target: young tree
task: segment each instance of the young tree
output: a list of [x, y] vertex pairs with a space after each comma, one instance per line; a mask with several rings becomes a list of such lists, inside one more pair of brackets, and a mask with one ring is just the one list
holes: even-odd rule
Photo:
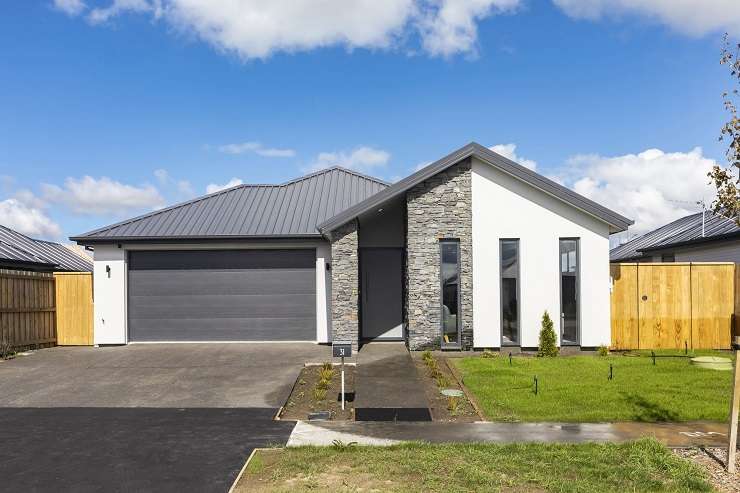
[[543, 357], [553, 357], [558, 355], [557, 338], [554, 329], [554, 325], [547, 311], [545, 311], [542, 318], [541, 329], [539, 336], [539, 343], [538, 356]]
[[721, 130], [720, 141], [728, 142], [728, 148], [726, 152], [728, 163], [727, 167], [716, 165], [708, 175], [717, 189], [717, 197], [712, 206], [714, 213], [721, 213], [727, 217], [732, 217], [740, 226], [740, 118], [737, 105], [740, 83], [740, 42], [735, 46], [731, 45], [728, 34], [724, 35], [723, 46], [720, 64], [728, 67], [732, 81], [732, 89], [722, 94], [725, 108], [730, 113], [730, 120], [724, 124]]

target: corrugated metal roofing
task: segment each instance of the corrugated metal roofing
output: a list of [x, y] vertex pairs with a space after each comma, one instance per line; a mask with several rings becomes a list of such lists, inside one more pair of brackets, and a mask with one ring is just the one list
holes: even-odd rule
[[52, 267], [55, 265], [40, 258], [32, 254], [14, 246], [0, 241], [0, 260], [16, 263], [31, 264], [37, 264], [40, 266], [45, 266]]
[[740, 228], [733, 220], [707, 210], [705, 214], [704, 235], [702, 237], [702, 212], [696, 213], [679, 219], [612, 249], [610, 253], [610, 261], [618, 261], [637, 260], [644, 256], [644, 252], [666, 249], [691, 242], [708, 241], [715, 239], [721, 239], [727, 235], [740, 233]]
[[311, 237], [320, 235], [316, 225], [386, 188], [388, 183], [339, 167], [333, 167], [278, 185], [241, 185], [156, 211], [71, 238], [81, 243], [135, 239], [151, 239], [235, 237]]
[[432, 177], [454, 165], [474, 156], [480, 160], [546, 193], [607, 223], [610, 227], [610, 232], [614, 233], [626, 230], [633, 221], [513, 161], [506, 158], [475, 142], [471, 143], [432, 163], [413, 174], [395, 183], [376, 195], [333, 217], [318, 226], [324, 232], [331, 231], [360, 215], [390, 200], [403, 194], [414, 186]]
[[47, 241], [33, 239], [0, 224], [0, 259], [13, 262], [38, 264], [43, 267], [55, 270], [64, 271], [84, 272], [93, 270], [93, 265], [91, 260], [84, 258], [63, 245]]

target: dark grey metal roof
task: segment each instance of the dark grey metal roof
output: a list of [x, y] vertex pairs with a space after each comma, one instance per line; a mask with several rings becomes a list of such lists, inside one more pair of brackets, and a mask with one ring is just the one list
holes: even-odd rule
[[81, 244], [129, 240], [242, 238], [319, 237], [317, 225], [386, 188], [388, 184], [380, 180], [340, 167], [333, 167], [278, 185], [254, 185], [244, 184], [159, 210], [71, 238]]
[[614, 233], [626, 230], [633, 221], [592, 201], [553, 181], [519, 164], [504, 157], [477, 143], [472, 142], [383, 190], [375, 195], [320, 224], [319, 228], [324, 234], [331, 231], [360, 215], [404, 193], [414, 186], [428, 179], [463, 160], [475, 157], [497, 168], [502, 171], [519, 179], [601, 220], [610, 225], [610, 232]]
[[31, 266], [41, 267], [59, 271], [90, 272], [94, 269], [92, 262], [62, 245], [57, 243], [41, 240], [35, 240], [4, 226], [0, 225], [0, 259], [7, 263], [27, 264]]
[[702, 237], [702, 212], [696, 213], [681, 218], [616, 247], [610, 251], [610, 261], [623, 261], [638, 260], [643, 257], [645, 252], [664, 250], [686, 245], [712, 241], [720, 241], [740, 235], [740, 227], [731, 219], [708, 210], [705, 214], [704, 234]]

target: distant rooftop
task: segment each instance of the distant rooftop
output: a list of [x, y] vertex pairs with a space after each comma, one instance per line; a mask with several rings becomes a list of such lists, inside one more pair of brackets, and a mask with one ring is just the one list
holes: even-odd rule
[[8, 267], [30, 268], [42, 270], [84, 272], [93, 271], [93, 265], [91, 260], [58, 243], [33, 239], [7, 227], [0, 225], [0, 265]]
[[713, 241], [718, 241], [740, 237], [740, 229], [734, 220], [706, 210], [704, 224], [704, 232], [702, 236], [702, 212], [686, 216], [636, 238], [614, 248], [610, 252], [610, 261], [625, 261], [638, 260], [645, 256], [650, 256], [650, 252]]

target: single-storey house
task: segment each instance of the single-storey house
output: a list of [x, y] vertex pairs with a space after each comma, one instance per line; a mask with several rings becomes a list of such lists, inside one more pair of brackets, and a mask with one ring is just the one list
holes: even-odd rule
[[0, 269], [7, 269], [40, 272], [92, 272], [94, 263], [82, 253], [76, 253], [70, 247], [49, 241], [34, 239], [27, 236], [4, 225], [0, 225]]
[[474, 142], [393, 184], [335, 166], [279, 185], [240, 185], [71, 238], [94, 249], [95, 343], [214, 341], [301, 341], [358, 343], [365, 340], [404, 340], [412, 350], [440, 347], [450, 349], [536, 347], [543, 311], [551, 313], [561, 345], [592, 347], [610, 343], [609, 234], [626, 230], [632, 221]]
[[683, 217], [613, 248], [610, 252], [610, 261], [614, 263], [625, 262], [730, 262], [740, 263], [740, 227], [735, 220], [711, 211], [704, 211]]

